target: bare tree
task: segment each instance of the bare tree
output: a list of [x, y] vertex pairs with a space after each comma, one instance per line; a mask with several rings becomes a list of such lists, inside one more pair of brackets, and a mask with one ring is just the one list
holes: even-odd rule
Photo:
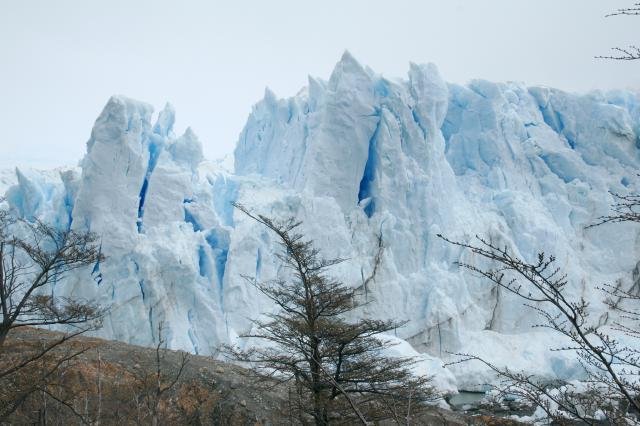
[[160, 419], [165, 411], [163, 407], [167, 404], [167, 400], [175, 389], [184, 372], [186, 367], [189, 362], [189, 354], [185, 352], [180, 352], [178, 364], [174, 364], [166, 360], [166, 357], [169, 352], [166, 346], [166, 342], [163, 336], [163, 324], [159, 322], [158, 329], [158, 340], [155, 348], [154, 367], [152, 371], [146, 369], [141, 367], [134, 373], [135, 377], [133, 393], [136, 406], [138, 409], [138, 424], [147, 418], [152, 426], [156, 426], [161, 423]]
[[75, 409], [72, 403], [76, 396], [70, 392], [62, 376], [74, 365], [74, 361], [89, 349], [85, 347], [77, 348], [69, 348], [63, 345], [71, 339], [66, 336], [48, 343], [34, 342], [17, 347], [13, 346], [11, 351], [0, 351], [0, 361], [3, 366], [3, 370], [0, 374], [0, 421], [5, 421], [18, 410], [28, 407], [27, 411], [36, 411], [39, 417], [45, 422], [61, 410], [67, 411], [85, 423], [83, 416]]
[[384, 358], [380, 352], [391, 345], [378, 336], [402, 326], [404, 322], [363, 319], [350, 322], [343, 317], [361, 306], [353, 289], [327, 275], [327, 270], [345, 259], [324, 259], [310, 241], [306, 241], [298, 230], [301, 223], [292, 218], [279, 222], [262, 215], [253, 214], [241, 205], [235, 205], [239, 210], [275, 233], [282, 248], [278, 257], [291, 273], [289, 277], [263, 282], [247, 276], [243, 277], [276, 304], [279, 312], [265, 315], [266, 320], [256, 320], [253, 332], [241, 336], [268, 341], [266, 347], [243, 350], [230, 348], [229, 352], [237, 359], [251, 363], [258, 376], [292, 386], [289, 403], [298, 420], [304, 424], [326, 425], [337, 421], [367, 423], [383, 419], [394, 419], [405, 424], [411, 423], [414, 414], [424, 408], [424, 401], [436, 400], [436, 395], [429, 385], [429, 377], [414, 377], [411, 371], [413, 360], [404, 358]]
[[[56, 298], [50, 292], [50, 285], [62, 279], [70, 271], [91, 265], [104, 259], [97, 246], [97, 238], [94, 234], [65, 230], [61, 231], [40, 221], [28, 222], [15, 219], [7, 210], [0, 210], [0, 310], [2, 317], [0, 324], [0, 406], [0, 420], [5, 418], [36, 393], [55, 399], [55, 394], [50, 390], [55, 384], [55, 377], [60, 368], [74, 358], [82, 354], [85, 350], [64, 350], [65, 344], [74, 337], [99, 326], [104, 310], [99, 308], [96, 304], [71, 298]], [[43, 343], [27, 344], [20, 347], [6, 347], [7, 338], [11, 331], [19, 327], [65, 325], [73, 327], [72, 331], [59, 338]]]
[[[91, 265], [103, 260], [98, 244], [98, 239], [95, 234], [70, 230], [58, 230], [49, 225], [37, 220], [33, 223], [14, 220], [7, 211], [0, 211], [0, 309], [3, 316], [0, 325], [0, 348], [11, 330], [17, 327], [59, 325], [86, 326], [94, 326], [93, 321], [99, 319], [105, 313], [93, 303], [70, 298], [58, 298], [42, 292], [48, 286], [63, 279], [66, 274], [73, 270]], [[11, 226], [20, 228], [24, 237], [17, 236], [11, 232]]]
[[633, 222], [640, 222], [640, 195], [636, 194], [623, 195], [616, 193], [610, 193], [616, 201], [611, 207], [612, 212], [607, 215], [599, 217], [596, 222], [588, 226], [587, 229], [602, 225], [606, 223]]
[[[640, 48], [636, 45], [631, 45], [625, 48], [617, 47], [612, 48], [614, 53], [612, 55], [604, 56], [599, 56], [596, 58], [604, 59], [623, 60], [628, 61], [640, 59]], [[636, 16], [640, 15], [640, 3], [635, 3], [632, 7], [624, 8], [620, 8], [609, 14], [605, 17], [624, 16]]]
[[[449, 243], [466, 249], [497, 266], [485, 268], [461, 262], [457, 264], [475, 273], [524, 300], [526, 305], [541, 316], [542, 322], [536, 326], [550, 329], [565, 336], [570, 343], [554, 350], [575, 352], [587, 375], [583, 389], [576, 389], [574, 385], [560, 381], [550, 381], [497, 366], [472, 354], [456, 354], [461, 358], [454, 363], [476, 360], [482, 362], [496, 373], [502, 382], [496, 388], [498, 395], [515, 394], [531, 404], [542, 408], [550, 419], [561, 421], [568, 417], [580, 420], [588, 424], [595, 424], [598, 412], [616, 425], [622, 422], [638, 422], [636, 416], [640, 409], [640, 351], [637, 347], [621, 343], [614, 333], [638, 339], [640, 320], [640, 296], [638, 292], [607, 284], [600, 287], [606, 297], [605, 304], [620, 315], [608, 332], [602, 325], [590, 319], [589, 305], [583, 298], [575, 299], [568, 296], [566, 290], [568, 278], [556, 264], [555, 256], [539, 253], [535, 262], [526, 262], [506, 247], [499, 246], [492, 241], [477, 237], [477, 244], [453, 241], [439, 234], [438, 236]], [[591, 227], [608, 223], [627, 222], [640, 222], [640, 197], [636, 195], [614, 195], [617, 201], [612, 207], [612, 214], [600, 217]]]
[[620, 8], [609, 14], [606, 16], [611, 16], [626, 15], [635, 16], [640, 15], [640, 3], [635, 3], [634, 6], [627, 8]]

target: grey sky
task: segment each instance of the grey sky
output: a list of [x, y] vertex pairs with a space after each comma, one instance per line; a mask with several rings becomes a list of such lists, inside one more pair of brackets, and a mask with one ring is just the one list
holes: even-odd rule
[[240, 1], [40, 0], [0, 0], [0, 167], [19, 165], [46, 167], [75, 163], [81, 158], [94, 121], [111, 94], [122, 94], [151, 103], [159, 111], [168, 100], [177, 110], [176, 132], [191, 126], [202, 141], [207, 158], [216, 158], [231, 152], [252, 105], [261, 98], [267, 85], [279, 96], [292, 96], [305, 84], [308, 74], [326, 79], [346, 48], [363, 64], [388, 77], [405, 77], [409, 62], [436, 62], [446, 81], [463, 83], [473, 78], [521, 81], [583, 92], [595, 88], [640, 88], [640, 61], [628, 63], [592, 59], [594, 55], [608, 53], [609, 47], [640, 42], [640, 17], [603, 18], [612, 9], [631, 5], [633, 0], [424, 0], [420, 1], [326, 0], [315, 2], [300, 0]]

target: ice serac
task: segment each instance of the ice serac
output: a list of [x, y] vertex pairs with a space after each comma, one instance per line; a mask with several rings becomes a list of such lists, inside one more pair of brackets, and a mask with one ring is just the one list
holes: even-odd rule
[[[476, 264], [482, 260], [435, 237], [439, 233], [464, 241], [479, 233], [531, 260], [541, 250], [555, 254], [570, 278], [568, 292], [591, 302], [595, 320], [607, 321], [596, 285], [608, 281], [630, 286], [640, 249], [637, 226], [618, 224], [585, 230], [585, 226], [608, 210], [612, 192], [638, 191], [640, 104], [637, 94], [622, 91], [576, 95], [553, 89], [475, 80], [466, 85], [446, 84], [434, 65], [410, 65], [407, 80], [390, 80], [362, 66], [346, 52], [327, 81], [310, 77], [308, 86], [291, 98], [281, 99], [269, 90], [253, 108], [235, 149], [234, 172], [203, 160], [201, 144], [189, 128], [180, 136], [174, 135], [175, 110], [168, 104], [154, 122], [151, 106], [122, 97], [112, 97], [95, 123], [80, 169], [44, 173], [22, 170], [7, 179], [6, 205], [27, 220], [42, 218], [61, 227], [98, 232], [107, 260], [56, 285], [56, 293], [95, 298], [112, 308], [100, 335], [148, 346], [154, 343], [160, 322], [171, 347], [209, 354], [221, 343], [235, 342], [237, 336], [251, 331], [253, 317], [276, 308], [242, 277], [270, 280], [287, 273], [275, 255], [280, 248], [274, 236], [231, 206], [236, 201], [257, 212], [276, 218], [297, 217], [324, 256], [350, 259], [335, 268], [334, 274], [353, 286], [368, 303], [357, 315], [410, 321], [395, 333], [398, 353], [424, 352], [422, 370], [438, 373], [443, 389], [456, 386], [437, 360], [457, 351], [474, 353], [551, 377], [579, 375], [579, 366], [564, 352], [548, 352], [545, 342], [564, 344], [553, 335], [529, 328], [538, 319], [513, 296], [454, 265], [456, 261]], [[472, 364], [452, 370], [461, 389], [488, 381], [487, 371]], [[370, 281], [379, 235], [385, 248], [377, 276]]]
[[210, 246], [199, 222], [213, 226], [219, 223], [214, 211], [201, 212], [199, 201], [207, 202], [213, 196], [208, 191], [198, 195], [198, 167], [203, 158], [200, 142], [190, 129], [177, 138], [173, 133], [174, 111], [169, 104], [161, 111], [154, 125], [151, 120], [153, 110], [149, 105], [119, 96], [111, 98], [95, 123], [79, 173], [73, 175], [68, 172], [60, 175], [62, 186], [49, 183], [66, 195], [42, 201], [45, 185], [39, 186], [19, 174], [19, 184], [8, 191], [24, 196], [13, 196], [8, 200], [17, 213], [27, 218], [35, 214], [46, 216], [48, 210], [60, 211], [60, 217], [65, 219], [64, 225], [80, 231], [89, 230], [100, 235], [101, 250], [107, 259], [94, 266], [88, 275], [76, 274], [58, 287], [56, 291], [96, 299], [102, 304], [111, 307], [100, 335], [149, 346], [158, 338], [158, 326], [162, 324], [164, 336], [171, 346], [198, 352], [210, 350], [206, 342], [224, 340], [214, 325], [223, 322], [217, 302], [221, 276], [215, 273], [214, 249]]
[[379, 114], [373, 107], [374, 95], [372, 77], [349, 53], [345, 53], [336, 66], [328, 82], [317, 84], [313, 93], [303, 94], [300, 98], [287, 101], [277, 101], [273, 93], [267, 92], [263, 101], [257, 105], [242, 134], [236, 150], [235, 168], [239, 175], [254, 173], [274, 179], [299, 191], [305, 191], [317, 196], [331, 196], [346, 212], [357, 200], [357, 189], [364, 171], [371, 141], [375, 136], [380, 119]]

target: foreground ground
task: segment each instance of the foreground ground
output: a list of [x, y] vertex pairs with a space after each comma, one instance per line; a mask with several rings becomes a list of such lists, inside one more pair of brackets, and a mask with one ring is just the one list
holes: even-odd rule
[[[82, 337], [67, 343], [65, 349], [56, 352], [59, 356], [84, 349], [81, 355], [63, 364], [60, 370], [48, 378], [46, 391], [34, 392], [20, 409], [9, 418], [7, 424], [40, 424], [61, 425], [84, 424], [179, 424], [266, 425], [297, 424], [287, 414], [287, 394], [270, 383], [259, 383], [243, 368], [202, 356], [190, 356], [178, 380], [176, 379], [184, 353], [176, 351], [163, 351], [93, 338]], [[4, 363], [57, 338], [60, 334], [25, 328], [11, 335], [1, 355]], [[443, 425], [505, 425], [514, 423], [489, 416], [471, 416], [446, 410], [434, 409], [414, 424]], [[21, 385], [36, 383], [47, 368], [37, 363], [23, 375]], [[2, 390], [11, 389], [3, 384]]]

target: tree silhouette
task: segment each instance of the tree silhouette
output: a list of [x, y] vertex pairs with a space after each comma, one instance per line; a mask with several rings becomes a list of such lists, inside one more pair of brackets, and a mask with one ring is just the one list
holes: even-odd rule
[[229, 349], [230, 353], [237, 359], [251, 363], [259, 376], [275, 380], [282, 384], [291, 384], [292, 390], [290, 404], [298, 419], [304, 424], [311, 422], [317, 425], [327, 425], [338, 421], [367, 423], [391, 418], [405, 424], [424, 407], [424, 402], [436, 399], [437, 395], [429, 385], [429, 377], [414, 377], [411, 370], [413, 359], [382, 357], [381, 352], [391, 344], [379, 335], [403, 326], [403, 322], [366, 319], [348, 321], [343, 317], [360, 306], [353, 289], [327, 275], [329, 268], [344, 261], [344, 259], [324, 259], [310, 241], [305, 240], [299, 229], [301, 223], [292, 218], [281, 222], [251, 212], [241, 205], [235, 205], [240, 211], [265, 226], [277, 235], [282, 249], [278, 257], [290, 272], [289, 276], [264, 282], [245, 276], [244, 278], [275, 303], [278, 312], [265, 315], [266, 320], [255, 320], [254, 331], [240, 337], [266, 340], [268, 345], [247, 350]]

